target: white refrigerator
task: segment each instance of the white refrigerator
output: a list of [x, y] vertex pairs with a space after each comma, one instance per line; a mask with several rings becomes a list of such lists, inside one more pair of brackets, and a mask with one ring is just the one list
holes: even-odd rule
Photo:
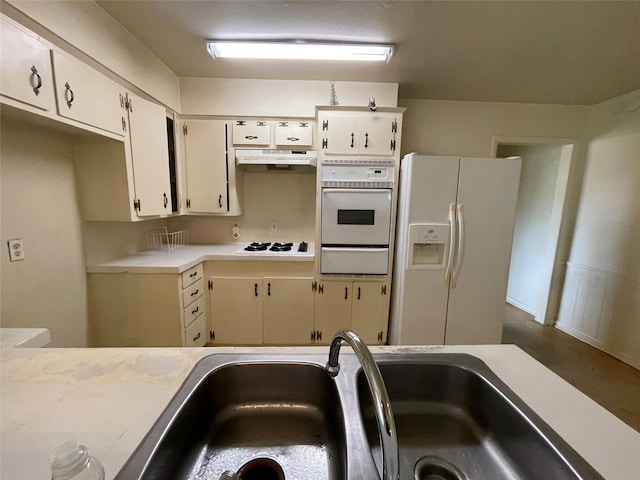
[[389, 334], [389, 343], [405, 345], [452, 344], [483, 344], [500, 343], [502, 330], [521, 164], [521, 159], [515, 156], [507, 159], [428, 156], [411, 153], [401, 163], [396, 237]]

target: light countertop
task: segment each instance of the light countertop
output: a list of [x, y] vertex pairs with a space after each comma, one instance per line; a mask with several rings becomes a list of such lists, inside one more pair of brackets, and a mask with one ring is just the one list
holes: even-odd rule
[[277, 253], [271, 254], [267, 252], [251, 252], [237, 253], [246, 243], [239, 243], [208, 245], [185, 245], [170, 251], [160, 250], [151, 250], [136, 252], [103, 262], [87, 265], [87, 273], [181, 273], [204, 261], [284, 261], [288, 262], [313, 261], [315, 257], [315, 244], [309, 243], [308, 252], [300, 253], [296, 252], [285, 255]]
[[[197, 348], [19, 349], [4, 347], [2, 351], [1, 378], [1, 412], [2, 442], [0, 476], [3, 480], [49, 478], [48, 457], [58, 445], [74, 437], [104, 464], [107, 478], [114, 477], [168, 403], [199, 358], [214, 353], [280, 352], [295, 353], [327, 353], [328, 347]], [[483, 360], [501, 379], [582, 456], [608, 480], [635, 480], [640, 478], [640, 434], [628, 426], [518, 348], [512, 345], [487, 346], [403, 347], [372, 347], [372, 352], [455, 352], [471, 354]]]

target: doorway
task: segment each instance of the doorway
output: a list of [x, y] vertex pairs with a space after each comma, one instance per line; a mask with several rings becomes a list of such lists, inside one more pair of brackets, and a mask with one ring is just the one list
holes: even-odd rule
[[507, 302], [532, 315], [540, 324], [553, 325], [557, 316], [564, 273], [564, 264], [560, 257], [560, 245], [562, 240], [567, 192], [576, 143], [570, 140], [556, 139], [496, 137], [494, 141], [493, 156], [498, 157], [518, 156], [522, 158], [522, 164], [507, 293]]

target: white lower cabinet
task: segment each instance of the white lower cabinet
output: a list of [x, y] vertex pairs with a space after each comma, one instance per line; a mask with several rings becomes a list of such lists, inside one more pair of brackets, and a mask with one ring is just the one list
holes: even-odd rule
[[89, 314], [89, 347], [159, 347], [204, 346], [208, 340], [206, 302], [202, 263], [181, 274], [113, 273], [88, 273], [87, 278]]
[[385, 344], [387, 336], [389, 306], [388, 285], [383, 282], [320, 281], [317, 285], [315, 300], [315, 313], [316, 343], [329, 344], [336, 332], [342, 329], [351, 329], [356, 333], [368, 344]]
[[210, 339], [215, 344], [253, 345], [264, 344], [310, 344], [313, 331], [313, 307], [314, 303], [313, 278], [305, 277], [240, 277], [214, 276], [208, 278], [209, 298], [209, 307], [211, 314], [211, 326]]

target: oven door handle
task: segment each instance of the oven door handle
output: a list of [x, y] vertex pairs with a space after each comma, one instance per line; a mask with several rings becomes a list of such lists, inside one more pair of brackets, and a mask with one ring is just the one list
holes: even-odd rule
[[378, 194], [390, 194], [392, 190], [391, 188], [322, 188], [322, 194], [333, 193], [362, 193], [367, 194], [371, 193]]

